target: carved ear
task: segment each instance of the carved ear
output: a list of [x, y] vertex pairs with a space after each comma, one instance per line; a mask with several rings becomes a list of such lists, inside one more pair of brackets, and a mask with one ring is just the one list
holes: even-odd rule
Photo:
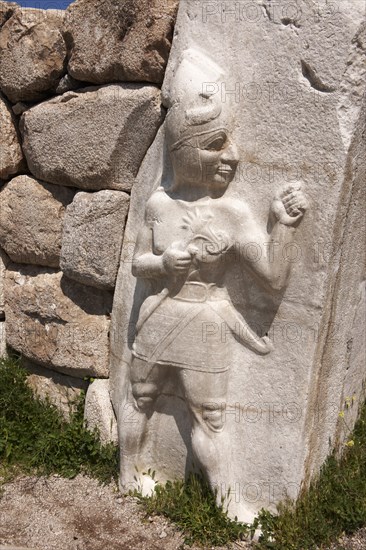
[[199, 96], [202, 100], [202, 104], [191, 108], [186, 110], [185, 118], [188, 125], [200, 125], [215, 119], [220, 115], [221, 111], [221, 106], [218, 102], [214, 102], [209, 95], [206, 95], [200, 92]]

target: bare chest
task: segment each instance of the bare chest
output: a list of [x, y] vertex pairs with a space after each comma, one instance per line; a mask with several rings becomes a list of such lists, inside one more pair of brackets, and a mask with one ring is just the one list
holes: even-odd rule
[[188, 205], [179, 201], [172, 201], [171, 206], [162, 212], [157, 213], [149, 220], [149, 224], [152, 229], [153, 245], [153, 253], [160, 255], [173, 243], [179, 243], [179, 248], [185, 251], [190, 245], [200, 249], [207, 248], [227, 247], [232, 239], [231, 232], [220, 211], [211, 205]]

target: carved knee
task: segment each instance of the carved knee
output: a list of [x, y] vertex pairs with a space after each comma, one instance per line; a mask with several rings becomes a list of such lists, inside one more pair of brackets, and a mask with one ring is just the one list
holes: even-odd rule
[[155, 384], [149, 383], [136, 382], [132, 386], [132, 392], [137, 404], [138, 408], [143, 411], [150, 408], [154, 403], [158, 394], [158, 389]]
[[209, 429], [213, 431], [218, 432], [222, 431], [224, 426], [224, 419], [223, 410], [225, 410], [225, 406], [223, 404], [213, 403], [204, 403], [202, 406], [202, 418], [205, 423], [209, 428]]

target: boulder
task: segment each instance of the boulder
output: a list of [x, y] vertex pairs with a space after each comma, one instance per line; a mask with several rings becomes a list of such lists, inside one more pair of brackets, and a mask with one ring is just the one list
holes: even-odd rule
[[6, 305], [5, 303], [7, 344], [30, 360], [48, 368], [78, 378], [93, 376], [104, 378], [108, 376], [108, 365], [109, 349], [108, 334], [110, 321], [109, 316], [112, 304], [112, 297], [111, 293], [85, 287], [68, 279], [57, 270], [11, 264], [7, 270], [5, 280]]
[[75, 192], [71, 189], [42, 182], [23, 174], [13, 179], [0, 189], [1, 206], [0, 213], [0, 245], [14, 262], [32, 264], [53, 267], [58, 267], [61, 247], [62, 227], [66, 207], [72, 200]]
[[87, 190], [96, 190], [107, 189], [130, 190], [141, 162], [162, 121], [162, 112], [160, 102], [160, 92], [156, 87], [150, 86], [121, 84], [107, 86], [86, 88], [77, 92], [69, 92], [31, 108], [23, 114], [21, 121], [24, 142], [23, 147], [31, 172], [40, 179], [62, 185], [68, 185]]
[[0, 93], [0, 179], [6, 179], [10, 176], [20, 171], [23, 167], [24, 159], [17, 132], [15, 118], [10, 107], [2, 95]]
[[95, 83], [103, 83], [121, 81], [144, 81], [160, 84], [163, 80], [165, 68], [169, 54], [178, 4], [178, 0], [78, 0], [69, 6], [66, 12], [65, 33], [70, 49], [69, 72], [74, 78]]
[[84, 284], [109, 289], [114, 289], [118, 269], [125, 224], [129, 203], [129, 196], [123, 192], [106, 190], [95, 193], [89, 193], [81, 192], [77, 193], [72, 203], [67, 207], [63, 234], [60, 264], [62, 271], [69, 277]]
[[62, 33], [63, 18], [64, 11], [58, 10], [17, 9], [1, 28], [0, 37], [0, 88], [13, 103], [21, 101], [34, 101], [42, 99], [53, 90], [66, 70], [66, 46]]
[[85, 423], [88, 429], [92, 431], [97, 428], [101, 442], [105, 444], [110, 443], [118, 444], [117, 424], [109, 394], [109, 380], [104, 380], [100, 379], [92, 382], [89, 387], [86, 396], [84, 415]]

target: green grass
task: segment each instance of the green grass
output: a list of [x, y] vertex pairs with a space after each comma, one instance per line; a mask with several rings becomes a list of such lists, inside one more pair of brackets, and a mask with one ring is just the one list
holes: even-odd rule
[[20, 472], [29, 474], [48, 475], [57, 473], [62, 476], [71, 478], [81, 473], [96, 477], [104, 483], [116, 478], [118, 470], [117, 449], [111, 444], [104, 446], [99, 442], [97, 433], [86, 430], [83, 425], [83, 411], [85, 395], [82, 395], [77, 404], [76, 410], [71, 416], [71, 422], [67, 423], [57, 409], [49, 403], [36, 399], [26, 383], [27, 371], [21, 368], [15, 359], [0, 359], [0, 474], [3, 479], [8, 479]]
[[198, 543], [206, 546], [221, 545], [247, 536], [251, 529], [260, 528], [262, 532], [261, 540], [254, 547], [258, 550], [310, 550], [320, 547], [325, 548], [344, 533], [349, 534], [366, 525], [366, 404], [365, 404], [350, 440], [354, 444], [345, 448], [341, 460], [337, 459], [335, 454], [329, 457], [325, 463], [317, 480], [313, 482], [308, 491], [304, 492], [295, 504], [289, 502], [279, 506], [279, 515], [276, 516], [263, 509], [251, 527], [231, 521], [223, 510], [216, 507], [215, 500], [206, 483], [198, 476], [192, 475], [186, 483], [178, 481], [157, 487], [156, 494], [150, 497], [137, 496], [145, 509], [147, 515], [164, 515], [173, 521], [184, 531], [186, 544]]
[[364, 404], [358, 421], [350, 438], [351, 446], [346, 446], [340, 460], [333, 454], [326, 461], [317, 480], [313, 482], [308, 491], [304, 492], [294, 505], [290, 503], [279, 507], [279, 515], [275, 517], [267, 512], [262, 511], [259, 517], [263, 532], [262, 542], [256, 547], [261, 549], [290, 550], [310, 550], [320, 546], [325, 547], [338, 538], [344, 533], [349, 534], [366, 525], [366, 404]]
[[143, 506], [147, 516], [152, 515], [163, 515], [172, 520], [177, 526], [181, 528], [185, 536], [185, 543], [190, 545], [194, 543], [202, 544], [206, 546], [221, 545], [246, 537], [250, 531], [247, 525], [233, 521], [229, 518], [223, 508], [216, 506], [215, 497], [202, 477], [192, 473], [186, 482], [181, 481], [167, 482], [165, 486], [157, 485], [153, 496], [146, 497], [136, 492], [134, 494]]
[[[76, 412], [72, 415], [70, 423], [66, 422], [54, 406], [34, 398], [33, 393], [26, 383], [27, 372], [20, 367], [14, 359], [0, 360], [0, 477], [7, 479], [18, 473], [47, 475], [56, 473], [70, 478], [82, 473], [95, 477], [104, 482], [116, 479], [118, 471], [117, 448], [112, 445], [102, 446], [97, 435], [86, 430], [83, 425], [83, 413], [84, 399], [79, 400]], [[308, 490], [302, 493], [296, 503], [281, 504], [277, 517], [263, 509], [251, 530], [259, 526], [263, 533], [260, 542], [255, 545], [258, 550], [312, 550], [318, 547], [325, 548], [344, 533], [349, 534], [366, 525], [366, 403], [361, 410], [360, 417], [349, 440], [353, 442], [352, 446], [346, 446], [340, 460], [334, 454], [327, 459], [317, 480], [313, 482]], [[137, 495], [147, 515], [165, 515], [182, 528], [187, 544], [198, 543], [205, 546], [224, 545], [231, 541], [247, 537], [251, 527], [230, 520], [224, 509], [216, 506], [215, 498], [202, 478], [192, 474], [187, 482], [169, 482], [164, 486], [158, 486], [152, 498]]]

